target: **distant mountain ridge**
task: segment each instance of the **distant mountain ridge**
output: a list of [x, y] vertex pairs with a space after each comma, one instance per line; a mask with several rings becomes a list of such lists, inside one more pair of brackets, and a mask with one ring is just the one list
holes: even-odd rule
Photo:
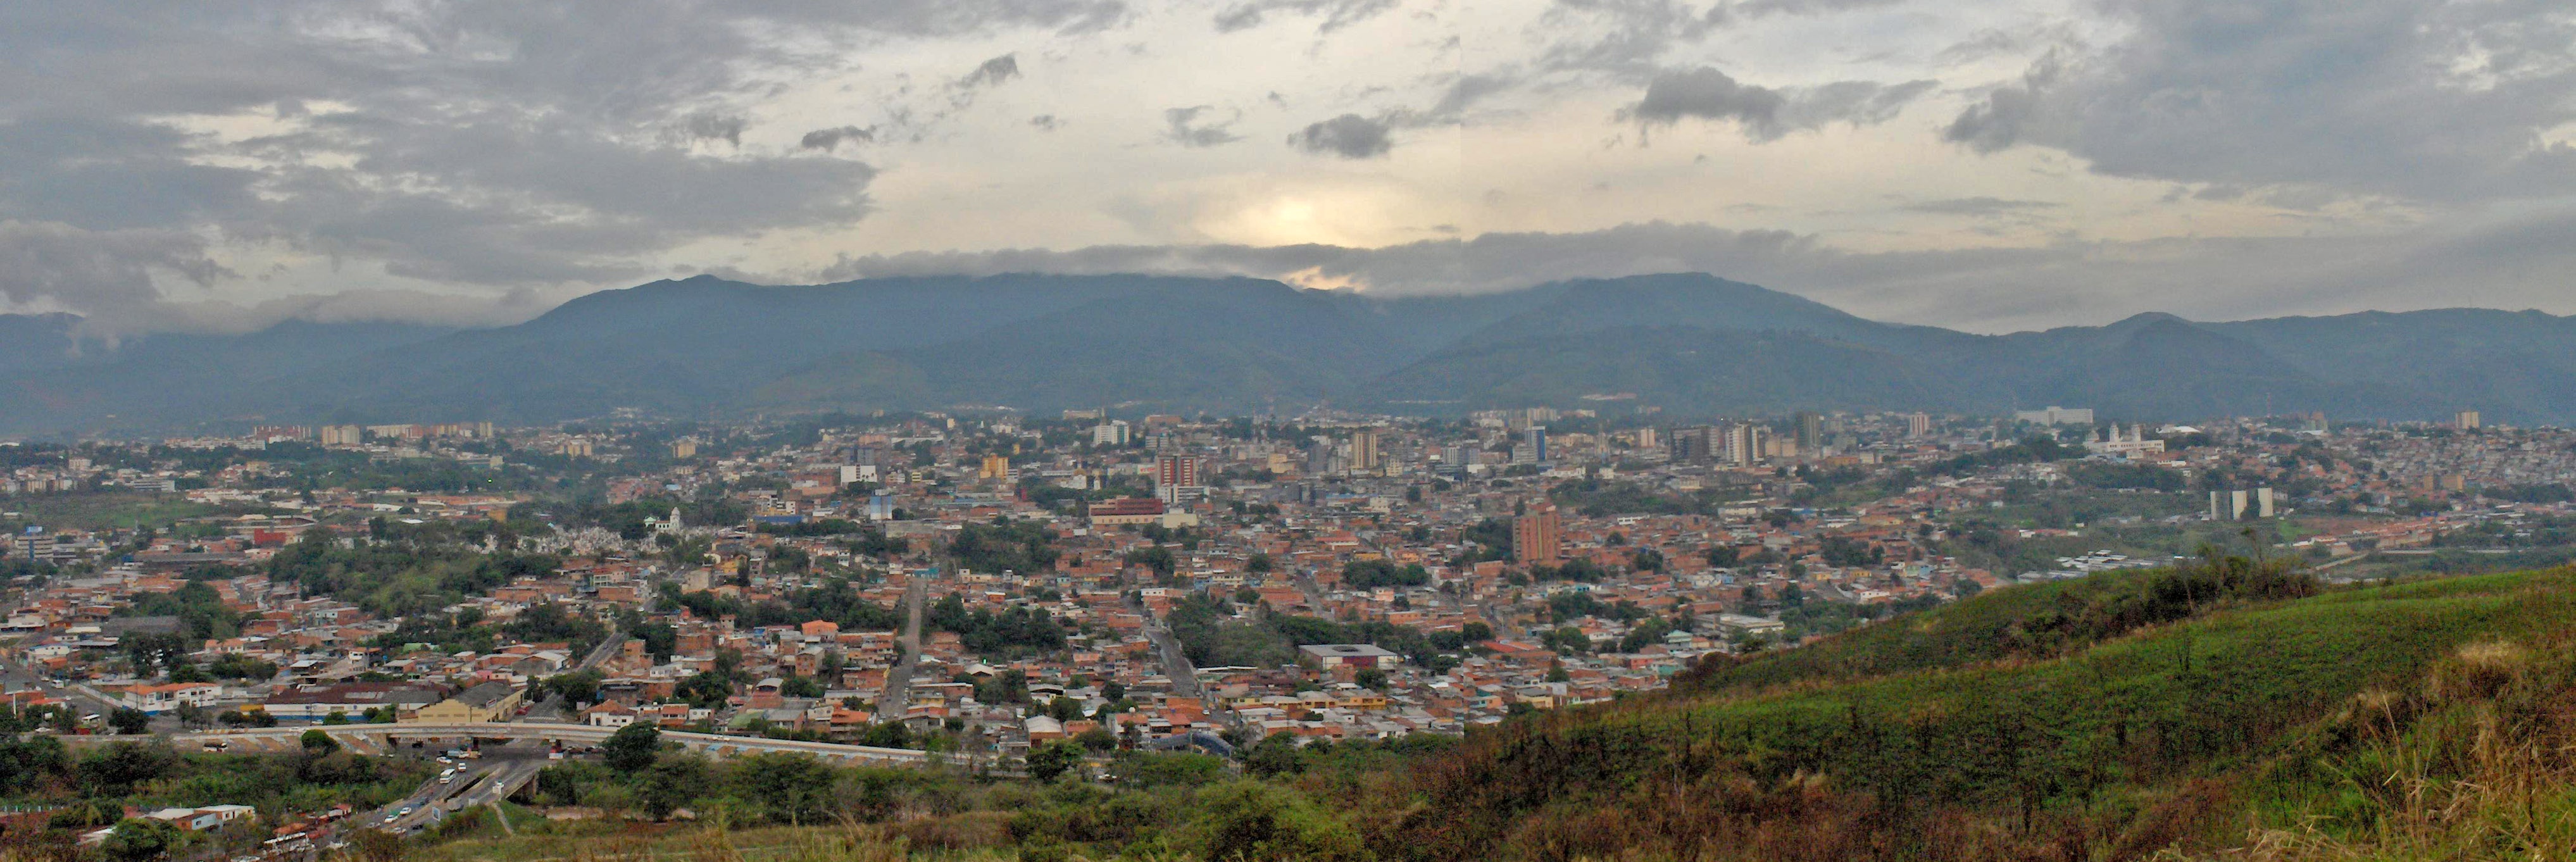
[[1801, 297], [1698, 273], [1557, 282], [1505, 293], [1381, 298], [1245, 278], [1020, 275], [878, 279], [817, 286], [764, 287], [702, 276], [586, 295], [518, 326], [468, 330], [415, 324], [291, 322], [247, 335], [154, 334], [112, 346], [83, 340], [71, 315], [0, 315], [0, 434], [61, 436], [270, 423], [445, 421], [550, 422], [634, 407], [669, 416], [720, 418], [744, 412], [1002, 406], [1034, 411], [1122, 404], [1161, 411], [1294, 409], [1318, 403], [1410, 413], [1454, 413], [1494, 407], [1595, 405], [1583, 396], [1625, 392], [1676, 415], [1766, 415], [1804, 408], [1992, 413], [2053, 404], [2096, 407], [2104, 416], [2157, 421], [2320, 410], [2336, 418], [2430, 419], [2473, 408], [2499, 422], [2576, 422], [2576, 317], [2470, 309], [2201, 323], [2150, 313], [2109, 324], [1990, 336], [1868, 320]]

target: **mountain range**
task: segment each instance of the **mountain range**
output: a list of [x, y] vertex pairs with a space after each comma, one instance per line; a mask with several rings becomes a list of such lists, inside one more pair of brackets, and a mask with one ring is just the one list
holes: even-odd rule
[[2107, 419], [2164, 420], [2322, 411], [2335, 418], [2436, 419], [2467, 408], [2501, 422], [2565, 423], [2576, 419], [2576, 317], [2470, 308], [2207, 323], [2148, 313], [2109, 324], [1992, 336], [1868, 320], [1800, 297], [1698, 273], [1552, 283], [1505, 293], [1385, 298], [1242, 278], [1023, 275], [877, 279], [816, 286], [760, 286], [702, 276], [589, 294], [522, 324], [473, 330], [405, 323], [286, 323], [246, 335], [155, 334], [106, 343], [86, 337], [75, 315], [0, 315], [0, 435], [70, 436], [282, 423], [445, 421], [551, 422], [634, 408], [663, 416], [709, 418], [763, 412], [1001, 406], [1033, 411], [1110, 406], [1142, 412], [1292, 410], [1316, 404], [1434, 416], [1497, 407], [1658, 405], [1669, 415], [1770, 415], [1797, 409], [1910, 410], [1988, 414], [2050, 405], [2091, 406]]

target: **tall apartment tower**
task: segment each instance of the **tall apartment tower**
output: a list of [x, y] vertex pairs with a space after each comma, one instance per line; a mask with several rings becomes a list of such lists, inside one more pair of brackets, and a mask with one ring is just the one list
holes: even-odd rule
[[1907, 428], [1909, 437], [1919, 438], [1929, 436], [1931, 428], [1931, 417], [1927, 414], [1918, 412], [1906, 415]]
[[1821, 450], [1824, 442], [1821, 415], [1811, 411], [1803, 411], [1795, 414], [1795, 441], [1801, 454], [1812, 454]]
[[1381, 469], [1381, 431], [1373, 429], [1358, 429], [1350, 439], [1350, 470], [1361, 473], [1372, 473]]
[[1705, 463], [1715, 457], [1715, 452], [1724, 446], [1718, 429], [1710, 426], [1691, 426], [1674, 429], [1668, 436], [1667, 443], [1670, 460], [1679, 463]]
[[2463, 410], [2455, 414], [2454, 427], [2460, 430], [2472, 430], [2481, 428], [2481, 418], [2479, 412], [2475, 410]]
[[1553, 565], [1561, 559], [1560, 517], [1555, 504], [1541, 502], [1526, 509], [1525, 513], [1515, 519], [1513, 525], [1514, 554], [1517, 561], [1524, 564], [1540, 564]]
[[1713, 442], [1712, 449], [1719, 460], [1731, 466], [1750, 466], [1765, 459], [1765, 443], [1769, 435], [1769, 428], [1753, 423], [1738, 423], [1726, 427], [1719, 440]]
[[2275, 516], [2273, 488], [2260, 487], [2249, 490], [2210, 491], [2210, 520], [2242, 520], [2250, 514], [2257, 518], [2271, 518]]
[[1168, 504], [1181, 502], [1204, 492], [1198, 459], [1192, 456], [1168, 454], [1157, 456], [1154, 475], [1156, 497]]

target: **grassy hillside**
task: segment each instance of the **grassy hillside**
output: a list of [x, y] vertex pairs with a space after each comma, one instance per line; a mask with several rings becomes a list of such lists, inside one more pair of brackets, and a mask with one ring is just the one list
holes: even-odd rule
[[2239, 850], [2265, 858], [2565, 858], [2576, 805], [2559, 746], [2576, 740], [2576, 667], [2565, 655], [2576, 623], [2576, 574], [2559, 570], [2345, 590], [2286, 600], [2302, 581], [2172, 603], [2166, 591], [2194, 580], [2166, 573], [2010, 589], [1780, 655], [1704, 671], [1670, 695], [1548, 714], [1472, 738], [1458, 750], [1370, 788], [1367, 833], [1381, 857], [1407, 859], [2149, 859], [2162, 851], [2196, 859]]

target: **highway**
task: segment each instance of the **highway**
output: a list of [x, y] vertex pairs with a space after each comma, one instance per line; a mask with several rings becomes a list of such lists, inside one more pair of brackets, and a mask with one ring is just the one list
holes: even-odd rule
[[545, 745], [521, 743], [515, 745], [486, 747], [480, 760], [458, 760], [461, 770], [445, 780], [435, 775], [413, 793], [349, 823], [352, 828], [376, 828], [403, 834], [431, 826], [450, 815], [478, 805], [494, 804], [515, 792], [549, 763]]
[[[212, 750], [211, 744], [239, 753], [284, 752], [300, 748], [302, 733], [319, 729], [353, 752], [369, 756], [411, 750], [408, 742], [451, 746], [466, 740], [595, 746], [602, 744], [615, 729], [580, 724], [525, 722], [474, 722], [464, 723], [356, 724], [227, 729], [165, 735], [180, 750]], [[836, 762], [911, 765], [923, 763], [924, 751], [665, 730], [662, 739], [711, 756], [725, 757], [764, 752], [796, 752]], [[76, 736], [62, 738], [66, 746], [81, 747], [135, 740], [141, 737]]]

